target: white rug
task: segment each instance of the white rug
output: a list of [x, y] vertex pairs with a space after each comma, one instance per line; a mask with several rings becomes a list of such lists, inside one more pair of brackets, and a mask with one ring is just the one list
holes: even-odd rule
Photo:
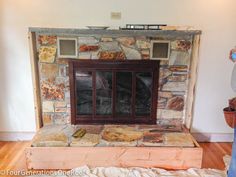
[[[163, 169], [155, 168], [140, 168], [136, 167], [130, 168], [105, 167], [102, 167], [90, 168], [87, 166], [83, 166], [74, 169], [70, 171], [64, 173], [60, 171], [56, 172], [53, 173], [55, 174], [47, 175], [37, 175], [33, 177], [88, 177], [227, 177], [226, 172], [226, 171], [227, 170], [223, 171], [214, 169], [198, 169], [192, 168], [187, 170], [169, 171]], [[224, 161], [226, 165], [226, 170], [227, 168], [230, 161], [230, 157], [228, 156], [224, 156]]]

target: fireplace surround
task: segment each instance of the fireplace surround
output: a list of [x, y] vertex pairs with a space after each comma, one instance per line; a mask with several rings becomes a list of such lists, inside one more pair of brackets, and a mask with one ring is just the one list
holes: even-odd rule
[[[161, 167], [175, 169], [200, 168], [202, 160], [202, 149], [197, 143], [185, 127], [190, 128], [191, 124], [197, 74], [198, 58], [198, 51], [201, 32], [196, 30], [189, 31], [145, 30], [105, 30], [30, 28], [29, 35], [33, 84], [34, 88], [36, 118], [39, 130], [32, 143], [33, 147], [29, 147], [25, 150], [28, 169], [70, 169], [79, 165], [100, 166], [120, 166]], [[155, 114], [144, 118], [157, 125], [149, 125], [141, 124], [137, 125], [120, 122], [124, 125], [108, 125], [104, 122], [98, 125], [95, 121], [94, 125], [71, 125], [73, 115], [73, 105], [77, 113], [89, 113], [87, 108], [90, 107], [93, 115], [86, 117], [90, 120], [101, 118], [93, 113], [101, 114], [107, 118], [115, 112], [122, 113], [123, 107], [127, 107], [127, 101], [129, 97], [133, 109], [126, 109], [125, 113], [130, 112], [146, 114], [150, 112]], [[153, 61], [151, 55], [151, 45], [152, 41], [170, 41], [169, 60]], [[60, 58], [57, 44], [60, 38], [75, 38], [77, 51], [74, 58]], [[146, 98], [144, 104], [150, 104], [150, 96], [147, 85], [151, 85], [150, 90], [155, 89], [152, 93], [152, 103], [151, 110], [139, 103], [135, 106], [136, 94], [133, 98], [135, 87], [142, 91], [145, 90], [145, 95], [138, 95], [139, 98]], [[71, 135], [80, 128], [84, 129], [86, 133], [83, 137], [75, 138]], [[116, 109], [116, 90], [125, 102]], [[78, 98], [75, 105], [71, 101], [73, 95], [72, 91], [78, 91]], [[136, 117], [126, 116], [126, 121]], [[136, 137], [133, 142], [129, 142], [131, 137]], [[145, 72], [147, 66], [151, 71]], [[121, 69], [126, 74], [120, 74]], [[107, 64], [105, 69], [101, 66]], [[136, 67], [130, 66], [137, 63]], [[70, 87], [74, 84], [74, 90]], [[149, 74], [154, 72], [158, 74]]]
[[77, 61], [79, 60], [69, 60], [69, 69], [71, 101], [71, 124], [82, 124], [86, 123], [93, 124], [109, 124], [113, 123], [124, 124], [135, 124], [139, 123], [148, 124], [156, 124], [156, 119], [157, 95], [158, 89], [158, 83], [159, 65], [159, 61], [151, 60], [142, 61], [118, 60], [114, 61], [106, 60], [93, 61], [89, 60]]
[[[101, 62], [105, 59], [115, 63], [117, 59], [133, 62], [152, 61], [151, 57], [151, 46], [153, 41], [170, 41], [169, 60], [161, 60], [159, 66], [159, 78], [154, 82], [158, 82], [158, 91], [156, 111], [156, 123], [167, 125], [179, 125], [184, 124], [189, 128], [191, 124], [197, 74], [198, 58], [198, 51], [201, 31], [195, 30], [135, 30], [131, 31], [127, 30], [101, 30], [79, 29], [43, 28], [29, 28], [29, 34], [32, 68], [35, 99], [35, 108], [38, 127], [45, 125], [58, 124], [71, 124], [71, 112], [72, 108], [70, 95], [69, 72], [69, 64], [70, 60], [85, 62], [89, 60], [93, 62]], [[57, 44], [59, 38], [65, 38], [76, 39], [77, 43], [77, 51], [76, 58], [61, 58], [58, 54], [58, 48]]]

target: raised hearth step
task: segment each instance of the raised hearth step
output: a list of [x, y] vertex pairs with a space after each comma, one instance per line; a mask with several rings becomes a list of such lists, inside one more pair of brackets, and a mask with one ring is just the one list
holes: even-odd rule
[[[46, 126], [40, 129], [35, 136], [32, 142], [32, 147], [97, 147], [136, 147], [194, 147], [194, 141], [190, 133], [185, 131], [182, 127], [178, 126], [154, 125], [75, 125], [71, 125], [54, 125]], [[86, 130], [86, 132], [84, 136], [77, 138], [73, 137], [74, 132], [80, 128]]]

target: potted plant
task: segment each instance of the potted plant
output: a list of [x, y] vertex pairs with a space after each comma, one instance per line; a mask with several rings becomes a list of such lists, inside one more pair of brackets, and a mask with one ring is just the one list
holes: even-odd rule
[[235, 128], [236, 126], [236, 97], [234, 98], [229, 100], [229, 106], [223, 109], [224, 113], [225, 120], [228, 125], [232, 128]]

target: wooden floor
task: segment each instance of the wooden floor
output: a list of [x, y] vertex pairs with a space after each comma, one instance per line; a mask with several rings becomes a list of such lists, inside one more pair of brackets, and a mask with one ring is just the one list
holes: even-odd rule
[[[30, 142], [0, 142], [0, 171], [9, 169], [20, 170], [26, 169], [25, 161], [24, 156], [24, 151], [25, 147], [29, 146]], [[231, 155], [231, 148], [232, 144], [230, 143], [200, 143], [200, 146], [203, 147], [204, 151], [203, 163], [202, 167], [205, 168], [212, 168], [224, 170], [223, 156], [227, 154]]]

